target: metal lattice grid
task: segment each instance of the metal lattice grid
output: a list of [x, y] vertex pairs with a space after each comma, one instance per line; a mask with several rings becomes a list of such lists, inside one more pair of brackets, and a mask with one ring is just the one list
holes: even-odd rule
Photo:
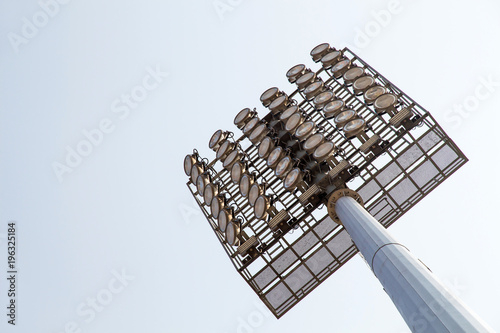
[[[195, 154], [195, 162], [203, 166], [204, 174], [209, 175], [210, 184], [217, 184], [218, 193], [223, 195], [224, 207], [231, 207], [231, 217], [240, 224], [239, 246], [231, 246], [208, 205], [198, 191], [195, 178], [188, 181], [187, 185], [236, 269], [278, 319], [356, 254], [357, 250], [346, 231], [329, 217], [324, 205], [330, 194], [337, 189], [347, 187], [354, 189], [360, 194], [368, 211], [387, 228], [420, 200], [465, 163], [467, 159], [436, 122], [429, 113], [352, 52], [346, 48], [340, 52], [342, 58], [349, 60], [349, 67], [357, 66], [374, 79], [372, 85], [379, 85], [398, 98], [392, 113], [380, 114], [376, 108], [360, 95], [327, 65], [315, 72], [315, 81], [323, 81], [323, 91], [332, 91], [336, 99], [341, 100], [369, 124], [363, 135], [351, 138], [319, 109], [303, 89], [296, 89], [288, 96], [289, 100], [301, 110], [305, 119], [314, 121], [320, 133], [336, 144], [335, 163], [318, 163], [318, 167], [306, 174], [304, 185], [293, 191], [284, 190], [283, 182], [258, 154], [258, 147], [250, 142], [247, 134], [236, 139], [230, 132], [227, 138], [241, 154], [241, 160], [256, 182], [263, 185], [265, 194], [271, 198], [269, 216], [263, 220], [256, 218], [254, 210], [247, 197], [242, 196], [238, 185], [232, 182], [229, 169], [217, 169], [218, 159], [203, 159]], [[309, 155], [304, 153], [300, 146], [289, 144], [293, 136], [284, 134], [278, 117], [281, 112], [270, 112], [261, 119], [274, 138], [299, 165], [311, 164]]]

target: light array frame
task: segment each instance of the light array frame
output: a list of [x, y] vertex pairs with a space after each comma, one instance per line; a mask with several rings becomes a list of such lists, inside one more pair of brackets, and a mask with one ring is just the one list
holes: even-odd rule
[[[196, 185], [189, 181], [187, 185], [235, 268], [277, 318], [282, 316], [356, 254], [357, 250], [344, 228], [329, 217], [325, 204], [329, 195], [337, 189], [347, 187], [356, 191], [363, 198], [365, 208], [387, 228], [465, 163], [467, 159], [434, 119], [431, 114], [350, 50], [345, 47], [340, 53], [374, 78], [376, 83], [384, 87], [397, 96], [401, 105], [399, 109], [411, 110], [411, 117], [395, 126], [391, 121], [394, 117], [378, 115], [373, 105], [364, 101], [362, 96], [357, 96], [351, 87], [322, 67], [315, 72], [317, 78], [322, 78], [324, 85], [348, 105], [371, 126], [367, 132], [374, 138], [371, 145], [362, 152], [359, 139], [346, 138], [342, 131], [337, 129], [332, 119], [327, 119], [321, 111], [316, 110], [312, 101], [305, 96], [303, 91], [296, 89], [287, 97], [294, 100], [307, 118], [322, 127], [322, 131], [341, 148], [336, 154], [337, 158], [349, 162], [340, 167], [327, 170], [329, 178], [312, 177], [304, 188], [290, 192], [283, 188], [283, 182], [258, 154], [258, 147], [244, 135], [236, 139], [231, 135], [227, 136], [241, 151], [249, 172], [255, 175], [257, 183], [265, 184], [265, 192], [271, 199], [272, 208], [266, 221], [254, 217], [254, 209], [239, 192], [239, 186], [231, 181], [231, 171], [217, 166], [217, 158], [211, 161], [197, 157], [212, 181], [219, 184], [219, 193], [226, 193], [225, 201], [234, 208], [233, 216], [239, 220], [242, 240], [238, 247], [229, 245], [204, 200], [197, 192]], [[273, 121], [277, 116], [270, 112], [260, 119], [266, 122]]]

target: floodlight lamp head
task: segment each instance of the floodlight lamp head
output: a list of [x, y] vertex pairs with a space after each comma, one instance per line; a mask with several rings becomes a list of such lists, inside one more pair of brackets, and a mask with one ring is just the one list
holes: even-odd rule
[[233, 219], [233, 208], [229, 207], [225, 208], [220, 211], [217, 218], [218, 226], [221, 231], [221, 232], [225, 232], [228, 225]]
[[315, 106], [315, 108], [319, 110], [320, 109], [324, 107], [324, 106], [335, 98], [335, 95], [330, 89], [319, 94], [314, 98], [313, 102]]
[[229, 132], [223, 132], [223, 131], [219, 129], [214, 133], [209, 141], [209, 148], [215, 151], [219, 148], [221, 142], [227, 138], [229, 134]]
[[366, 122], [364, 119], [360, 118], [356, 118], [348, 122], [343, 126], [343, 130], [347, 138], [351, 138], [361, 133], [365, 130], [366, 126]]
[[272, 138], [268, 136], [267, 136], [262, 139], [262, 140], [258, 148], [258, 156], [263, 159], [267, 159], [267, 158], [271, 152], [275, 147], [275, 146], [274, 142]]
[[268, 107], [274, 99], [275, 100], [280, 94], [280, 92], [278, 88], [277, 87], [273, 87], [268, 89], [260, 96], [260, 100], [265, 107]]
[[306, 121], [297, 127], [297, 128], [295, 132], [295, 137], [301, 141], [305, 140], [310, 136], [314, 134], [317, 130], [316, 124], [312, 121]]
[[195, 154], [189, 154], [185, 156], [183, 167], [184, 165], [184, 171], [187, 176], [189, 176], [191, 175], [191, 171], [194, 164], [197, 163], [197, 159]]
[[240, 243], [239, 237], [240, 233], [240, 223], [236, 221], [231, 221], [227, 226], [225, 232], [225, 238], [227, 243], [232, 246], [238, 246]]
[[286, 74], [287, 78], [290, 83], [294, 83], [299, 77], [306, 73], [306, 66], [302, 64], [298, 64], [289, 69]]
[[249, 108], [244, 108], [237, 114], [234, 120], [234, 124], [240, 129], [243, 129], [248, 121], [253, 118], [256, 114], [257, 113]]
[[286, 190], [291, 191], [292, 191], [299, 186], [299, 185], [303, 180], [303, 171], [299, 168], [294, 168], [289, 172], [285, 178], [284, 183], [283, 185]]
[[370, 105], [379, 97], [387, 92], [387, 89], [384, 87], [379, 85], [375, 85], [365, 91], [364, 96], [365, 102]]
[[222, 142], [217, 150], [216, 155], [216, 159], [221, 161], [223, 162], [227, 155], [232, 151], [234, 147], [234, 143], [226, 139]]
[[332, 65], [331, 71], [334, 77], [338, 79], [339, 78], [343, 76], [345, 72], [349, 69], [351, 64], [351, 60], [349, 59], [347, 59], [343, 58], [345, 59], [338, 61], [333, 67]]
[[242, 157], [242, 155], [238, 149], [236, 148], [229, 152], [223, 162], [223, 166], [226, 170], [230, 171], [233, 166], [235, 163], [240, 161]]
[[238, 161], [234, 163], [231, 168], [231, 179], [234, 185], [235, 184], [239, 184], [242, 176], [246, 173], [247, 168], [245, 164], [246, 163], [240, 162], [242, 161]]
[[255, 202], [254, 209], [254, 214], [258, 220], [264, 220], [267, 218], [269, 209], [270, 209], [271, 205], [269, 197], [268, 197], [264, 195], [260, 195], [256, 200]]
[[345, 105], [346, 106], [344, 101], [340, 99], [336, 99], [326, 104], [323, 108], [323, 112], [326, 118], [329, 119], [333, 118], [336, 116], [345, 109]]
[[319, 62], [324, 55], [335, 49], [331, 47], [328, 43], [323, 43], [318, 45], [311, 50], [310, 54], [314, 62]]
[[338, 62], [339, 62], [340, 59], [342, 55], [341, 51], [332, 51], [330, 52], [325, 54], [321, 59], [321, 61], [323, 68], [328, 69], [330, 68]]
[[345, 72], [343, 76], [344, 82], [345, 84], [350, 85], [357, 79], [365, 74], [364, 68], [356, 66], [351, 66], [351, 68]]
[[280, 160], [277, 165], [275, 170], [275, 174], [278, 178], [282, 179], [290, 172], [293, 167], [294, 162], [292, 158], [290, 156], [286, 156]]

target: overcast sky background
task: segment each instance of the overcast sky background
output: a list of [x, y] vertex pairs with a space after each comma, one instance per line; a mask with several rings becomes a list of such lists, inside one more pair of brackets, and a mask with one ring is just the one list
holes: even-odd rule
[[[356, 256], [280, 320], [274, 318], [232, 266], [209, 226], [192, 202], [182, 167], [183, 157], [196, 147], [204, 157], [214, 158], [208, 147], [209, 137], [219, 128], [240, 132], [232, 124], [235, 114], [244, 107], [255, 107], [264, 115], [258, 96], [272, 85], [290, 93], [295, 88], [286, 81], [285, 72], [299, 62], [318, 69], [309, 56], [310, 49], [325, 41], [338, 48], [347, 46], [429, 111], [471, 160], [389, 229], [402, 242], [494, 329], [499, 330], [500, 256], [498, 205], [498, 134], [500, 87], [500, 3], [490, 0], [441, 2], [429, 1], [283, 1], [198, 0], [194, 1], [118, 1], [74, 0], [46, 7], [48, 16], [37, 1], [0, 1], [0, 190], [0, 266], [6, 277], [6, 234], [8, 221], [17, 221], [18, 245], [17, 326], [6, 324], [7, 287], [5, 278], [0, 279], [1, 332], [212, 332], [216, 333], [249, 332], [409, 332], [405, 323], [361, 257]], [[148, 92], [139, 101], [126, 103], [126, 95], [139, 90]], [[93, 145], [85, 146], [85, 133], [95, 133]], [[87, 154], [80, 159], [67, 155], [78, 148]], [[92, 306], [92, 299], [103, 303]]]

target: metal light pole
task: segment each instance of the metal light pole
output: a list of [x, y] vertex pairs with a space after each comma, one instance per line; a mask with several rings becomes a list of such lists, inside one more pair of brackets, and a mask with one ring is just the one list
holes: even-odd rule
[[334, 211], [369, 265], [411, 330], [415, 332], [468, 332], [494, 332], [489, 327], [439, 281], [430, 270], [411, 254], [407, 248], [392, 237], [380, 223], [372, 216], [350, 195], [355, 196], [352, 191], [346, 191], [340, 190], [340, 195], [345, 192], [346, 196], [341, 196], [334, 203]]
[[262, 104], [269, 112], [259, 115], [256, 109], [244, 108], [234, 117], [234, 123], [244, 134], [238, 138], [232, 131], [217, 130], [210, 139], [208, 146], [216, 154], [214, 159], [204, 158], [196, 149], [184, 158], [184, 170], [188, 178], [187, 186], [236, 270], [277, 318], [282, 317], [360, 251], [410, 327], [415, 332], [490, 332], [488, 328], [437, 281], [431, 272], [390, 236], [385, 230], [468, 161], [467, 158], [434, 119], [431, 114], [348, 48], [337, 49], [324, 42], [310, 52], [313, 61], [322, 65], [318, 70], [312, 70], [304, 64], [297, 64], [286, 71], [286, 77], [295, 87], [291, 94], [272, 86], [259, 97]]

